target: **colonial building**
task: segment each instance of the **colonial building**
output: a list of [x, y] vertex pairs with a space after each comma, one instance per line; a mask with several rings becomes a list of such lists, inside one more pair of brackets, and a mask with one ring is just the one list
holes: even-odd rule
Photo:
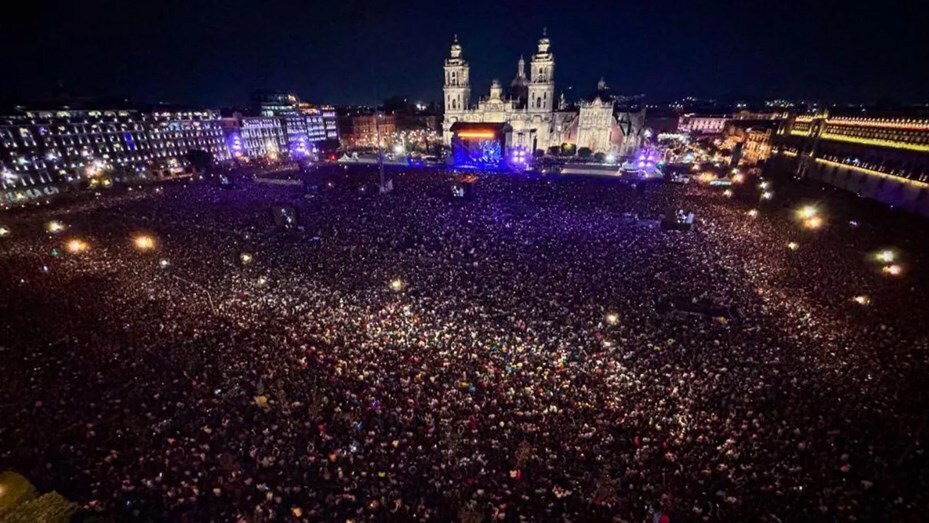
[[644, 110], [638, 113], [616, 111], [615, 99], [602, 79], [595, 94], [569, 106], [563, 95], [556, 99], [554, 78], [555, 60], [549, 39], [543, 30], [543, 36], [538, 42], [536, 52], [530, 57], [528, 74], [524, 57], [519, 58], [515, 77], [509, 85], [509, 92], [505, 94], [502, 84], [497, 80], [493, 80], [487, 97], [479, 99], [474, 106], [471, 102], [470, 70], [456, 35], [444, 65], [444, 99], [445, 113], [442, 125], [444, 144], [450, 145], [452, 137], [452, 125], [458, 122], [469, 123], [506, 123], [512, 129], [507, 147], [544, 151], [565, 145], [576, 146], [572, 149], [588, 148], [593, 153], [612, 153], [622, 156], [631, 156], [639, 146], [644, 128]]
[[889, 205], [929, 217], [929, 117], [923, 113], [873, 115], [867, 116], [824, 113], [792, 115], [782, 122], [773, 137], [773, 152], [765, 167], [773, 173], [790, 173], [797, 176], [813, 178]]

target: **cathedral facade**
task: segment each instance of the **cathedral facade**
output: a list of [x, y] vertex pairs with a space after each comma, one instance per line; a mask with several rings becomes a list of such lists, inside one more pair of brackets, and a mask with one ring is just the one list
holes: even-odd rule
[[487, 97], [478, 99], [476, 106], [471, 104], [470, 95], [469, 65], [462, 55], [462, 48], [456, 36], [444, 65], [444, 99], [443, 140], [447, 146], [451, 140], [451, 126], [457, 122], [478, 123], [507, 123], [513, 130], [507, 146], [546, 151], [554, 147], [575, 146], [575, 150], [586, 147], [593, 153], [612, 153], [619, 156], [632, 156], [640, 144], [644, 127], [644, 110], [636, 113], [617, 111], [613, 97], [602, 78], [593, 94], [569, 106], [562, 95], [556, 99], [554, 78], [555, 60], [549, 39], [543, 30], [543, 36], [538, 42], [536, 52], [530, 57], [528, 74], [524, 57], [519, 58], [515, 77], [510, 84], [506, 94], [499, 80], [493, 80]]

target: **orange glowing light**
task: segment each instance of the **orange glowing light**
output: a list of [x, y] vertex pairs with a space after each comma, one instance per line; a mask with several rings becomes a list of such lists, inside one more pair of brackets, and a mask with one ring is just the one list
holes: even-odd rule
[[155, 241], [153, 237], [146, 235], [139, 235], [134, 238], [133, 242], [137, 249], [142, 251], [146, 251], [151, 250], [155, 248]]
[[474, 131], [470, 132], [465, 132], [457, 133], [458, 138], [477, 138], [490, 139], [495, 137], [496, 135], [495, 133], [488, 131]]
[[87, 251], [88, 247], [87, 243], [81, 240], [77, 239], [72, 239], [66, 243], [66, 248], [68, 252], [76, 254], [82, 252]]

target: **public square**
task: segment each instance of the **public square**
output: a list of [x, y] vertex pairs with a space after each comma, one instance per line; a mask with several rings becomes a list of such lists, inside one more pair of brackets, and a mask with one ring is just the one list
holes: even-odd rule
[[[913, 218], [890, 218], [818, 186], [778, 187], [774, 200], [759, 203], [756, 186], [733, 187], [734, 198], [707, 186], [518, 174], [479, 174], [473, 201], [453, 200], [449, 188], [453, 174], [431, 169], [392, 172], [396, 192], [378, 196], [374, 170], [330, 165], [309, 175], [317, 189], [310, 198], [303, 186], [241, 180], [234, 190], [203, 181], [158, 185], [3, 215], [9, 234], [0, 239], [0, 462], [25, 474], [42, 491], [56, 490], [78, 504], [80, 515], [99, 513], [119, 521], [642, 521], [659, 511], [676, 521], [919, 521], [927, 505], [927, 359], [924, 225]], [[666, 231], [653, 220], [672, 209], [689, 209], [698, 217], [693, 231]], [[300, 228], [286, 231], [274, 226], [272, 205], [294, 206]], [[822, 222], [808, 226], [811, 207]]]

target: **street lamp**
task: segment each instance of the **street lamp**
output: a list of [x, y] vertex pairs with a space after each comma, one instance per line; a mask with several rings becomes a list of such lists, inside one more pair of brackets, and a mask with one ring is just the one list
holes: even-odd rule
[[147, 235], [139, 235], [133, 238], [133, 242], [136, 248], [141, 251], [148, 251], [154, 249], [156, 245], [155, 239], [151, 236]]
[[896, 258], [896, 253], [890, 249], [886, 249], [881, 251], [876, 254], [876, 258], [880, 261], [885, 263], [889, 263], [893, 262]]
[[808, 205], [801, 208], [798, 212], [799, 217], [806, 220], [813, 218], [817, 215], [817, 209], [810, 205]]
[[803, 222], [805, 228], [813, 230], [818, 229], [822, 226], [823, 222], [822, 218], [818, 216], [812, 216]]
[[72, 239], [66, 243], [66, 250], [73, 254], [77, 254], [86, 251], [88, 248], [88, 244], [80, 239]]
[[892, 264], [886, 266], [882, 268], [882, 272], [887, 275], [892, 276], [899, 276], [903, 272], [901, 266], [897, 264]]

